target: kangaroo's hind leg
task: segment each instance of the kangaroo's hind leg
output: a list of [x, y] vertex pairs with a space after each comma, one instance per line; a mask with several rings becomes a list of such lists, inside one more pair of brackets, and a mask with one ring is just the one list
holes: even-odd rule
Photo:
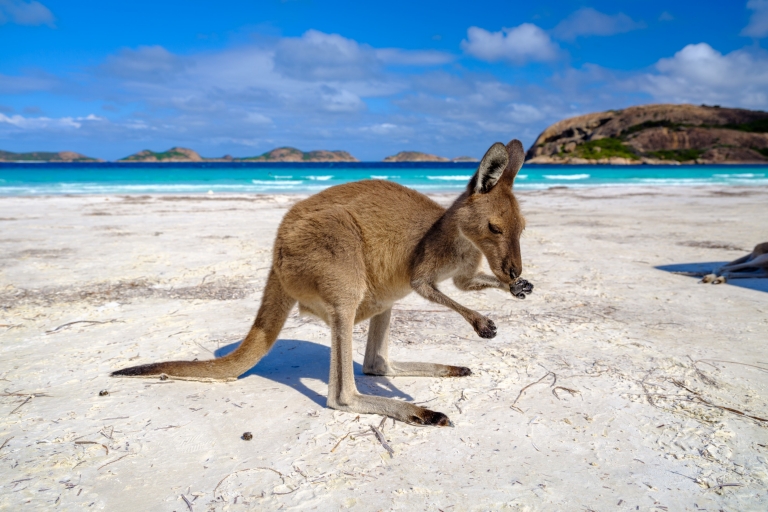
[[429, 410], [403, 401], [382, 397], [365, 395], [358, 392], [354, 380], [352, 338], [355, 312], [354, 308], [336, 308], [330, 307], [329, 312], [330, 325], [332, 332], [331, 363], [328, 394], [328, 406], [335, 409], [352, 412], [385, 415], [405, 422], [425, 425], [450, 426], [451, 422], [445, 414]]
[[467, 376], [472, 374], [470, 368], [431, 363], [409, 362], [399, 362], [389, 360], [388, 348], [389, 342], [391, 308], [370, 319], [367, 345], [365, 354], [363, 372], [368, 375], [389, 376], [415, 376], [438, 377], [452, 377]]

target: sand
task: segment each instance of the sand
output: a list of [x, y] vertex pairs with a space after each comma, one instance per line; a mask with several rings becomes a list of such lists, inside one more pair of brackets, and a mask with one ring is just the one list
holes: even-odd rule
[[767, 239], [768, 190], [753, 188], [614, 188], [522, 191], [518, 194], [529, 224], [522, 240], [525, 275], [537, 288], [525, 302], [498, 291], [462, 293], [446, 282], [446, 293], [493, 318], [500, 330], [495, 340], [481, 340], [457, 314], [412, 295], [395, 306], [391, 353], [395, 358], [465, 365], [475, 372], [468, 378], [373, 378], [360, 374], [367, 324], [357, 326], [355, 336], [357, 384], [361, 391], [421, 403], [451, 416], [455, 428], [415, 427], [378, 416], [343, 413], [325, 408], [330, 333], [319, 321], [292, 314], [272, 352], [243, 378], [229, 384], [110, 378], [108, 372], [130, 365], [169, 359], [209, 358], [229, 351], [245, 335], [260, 301], [278, 221], [300, 196], [159, 196], [13, 197], [0, 199], [0, 451], [0, 509], [203, 510], [763, 510], [768, 509], [768, 420], [768, 400], [768, 288], [756, 281], [746, 286], [708, 285], [655, 267], [732, 260]]

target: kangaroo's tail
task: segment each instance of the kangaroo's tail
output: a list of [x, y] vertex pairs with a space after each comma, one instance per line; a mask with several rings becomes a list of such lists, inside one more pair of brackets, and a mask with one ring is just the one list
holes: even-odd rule
[[216, 380], [233, 380], [250, 369], [254, 365], [270, 350], [296, 301], [286, 293], [275, 273], [271, 269], [262, 299], [261, 305], [254, 323], [245, 339], [233, 352], [223, 357], [211, 360], [195, 361], [174, 361], [148, 364], [127, 368], [113, 372], [111, 376], [138, 377], [155, 377], [164, 375], [170, 378], [207, 381]]

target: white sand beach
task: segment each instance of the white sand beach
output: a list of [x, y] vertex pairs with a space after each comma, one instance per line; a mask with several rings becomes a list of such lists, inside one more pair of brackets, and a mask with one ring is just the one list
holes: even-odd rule
[[[329, 331], [320, 321], [292, 314], [272, 352], [237, 382], [213, 383], [110, 378], [108, 373], [127, 366], [170, 359], [210, 358], [231, 350], [248, 330], [257, 309], [271, 259], [271, 246], [280, 218], [301, 196], [72, 196], [0, 197], [0, 510], [78, 510], [443, 510], [768, 510], [768, 287], [760, 283], [709, 285], [655, 267], [734, 260], [767, 239], [768, 192], [763, 188], [608, 188], [560, 189], [517, 193], [528, 222], [522, 241], [525, 276], [536, 288], [525, 302], [499, 291], [464, 293], [445, 282], [443, 289], [456, 300], [491, 317], [499, 328], [495, 340], [480, 339], [458, 314], [411, 295], [393, 311], [391, 356], [403, 360], [441, 362], [471, 367], [473, 376], [453, 379], [366, 377], [361, 371], [367, 324], [358, 325], [355, 335], [357, 385], [360, 391], [416, 402], [450, 415], [454, 428], [417, 427], [376, 416], [344, 413], [325, 408], [329, 361]], [[434, 196], [447, 205], [452, 196]]]

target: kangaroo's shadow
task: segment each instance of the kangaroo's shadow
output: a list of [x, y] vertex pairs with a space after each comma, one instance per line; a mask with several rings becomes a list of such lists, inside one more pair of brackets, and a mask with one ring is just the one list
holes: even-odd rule
[[[305, 340], [279, 339], [268, 353], [258, 363], [238, 378], [256, 375], [269, 379], [277, 383], [288, 386], [300, 392], [322, 407], [326, 406], [326, 396], [311, 389], [304, 384], [304, 380], [316, 380], [328, 384], [330, 361], [330, 347]], [[400, 390], [386, 377], [363, 376], [361, 364], [354, 362], [355, 379], [358, 387], [363, 387], [369, 394], [412, 401], [412, 397]], [[215, 357], [220, 358], [232, 352], [240, 342], [221, 347], [215, 351]]]
[[[695, 263], [687, 263], [658, 266], [654, 268], [664, 271], [686, 275], [699, 279], [705, 274], [711, 273], [729, 262], [697, 262]], [[768, 292], [768, 279], [757, 277], [753, 278], [749, 277], [741, 278], [727, 279], [726, 284], [732, 285], [759, 291]]]

